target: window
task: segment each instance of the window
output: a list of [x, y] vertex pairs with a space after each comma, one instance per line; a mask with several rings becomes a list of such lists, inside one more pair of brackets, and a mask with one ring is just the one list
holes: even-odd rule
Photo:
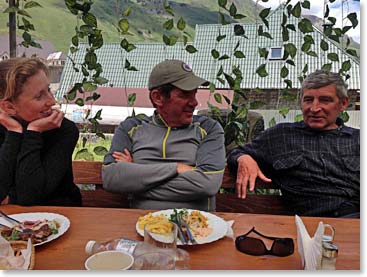
[[283, 58], [283, 48], [281, 47], [271, 47], [270, 50], [270, 55], [269, 60], [282, 60]]

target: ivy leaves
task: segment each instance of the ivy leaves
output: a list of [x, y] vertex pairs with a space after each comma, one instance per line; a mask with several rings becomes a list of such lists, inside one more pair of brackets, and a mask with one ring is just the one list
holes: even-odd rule
[[18, 17], [18, 21], [17, 19], [18, 26], [17, 26], [19, 30], [23, 30], [22, 36], [23, 40], [21, 43], [22, 46], [27, 48], [29, 47], [42, 48], [40, 44], [36, 42], [32, 35], [31, 36], [31, 31], [35, 31], [34, 25], [33, 25], [30, 20], [28, 20], [32, 18], [28, 10], [32, 8], [42, 7], [38, 2], [34, 1], [28, 1], [22, 5], [23, 7], [20, 6], [20, 1], [15, 1], [14, 6], [10, 6], [4, 10], [4, 13], [16, 13]]
[[268, 72], [266, 70], [266, 64], [261, 64], [256, 70], [256, 75], [257, 73], [259, 77], [264, 77], [268, 76]]
[[176, 16], [173, 9], [171, 7], [168, 2], [164, 2], [164, 9], [172, 18], [168, 19], [163, 23], [163, 27], [165, 32], [162, 36], [163, 43], [168, 46], [174, 46], [179, 40], [181, 38], [183, 42], [184, 47], [183, 49], [189, 53], [192, 54], [197, 52], [197, 50], [192, 44], [188, 44], [189, 37], [191, 37], [189, 33], [185, 31], [187, 25], [185, 20], [180, 16], [175, 25], [175, 20]]
[[[303, 9], [311, 9], [310, 1], [300, 1], [291, 4], [289, 0], [285, 4], [285, 11], [281, 19], [281, 31], [283, 43], [282, 48], [283, 57], [278, 61], [282, 64], [278, 73], [284, 84], [284, 88], [280, 96], [285, 99], [294, 101], [297, 96], [289, 92], [293, 88], [294, 84], [289, 76], [291, 71], [290, 66], [296, 66], [294, 60], [300, 55], [307, 55], [312, 57], [319, 58], [316, 47], [320, 47], [321, 50], [325, 52], [325, 56], [329, 60], [321, 68], [331, 70], [334, 62], [340, 64], [340, 57], [336, 51], [332, 52], [327, 38], [339, 42], [347, 31], [357, 26], [358, 22], [356, 15], [352, 13], [347, 16], [352, 25], [341, 28], [335, 28], [336, 19], [330, 16], [328, 6], [326, 6], [325, 19], [333, 24], [325, 28], [324, 37], [317, 41], [313, 35], [316, 30], [309, 19], [301, 17]], [[246, 95], [247, 91], [242, 90], [235, 81], [242, 80], [242, 76], [238, 79], [233, 72], [229, 73], [223, 72], [223, 66], [221, 66], [215, 79], [222, 84], [228, 83], [228, 87], [234, 91], [234, 101], [230, 104], [234, 113], [238, 110], [236, 104], [237, 99], [243, 96], [244, 100], [243, 105], [248, 100]], [[271, 14], [271, 8], [263, 8], [258, 15], [261, 22], [257, 28], [257, 36], [262, 37], [269, 40], [273, 40], [273, 34], [268, 31], [270, 22], [269, 17]], [[267, 68], [270, 48], [263, 47], [258, 47], [259, 58], [263, 59], [257, 67], [255, 71], [256, 76], [262, 78], [270, 77]], [[230, 56], [222, 52], [222, 48], [216, 45], [211, 51], [211, 56], [216, 62], [234, 57], [238, 59], [246, 58], [245, 54], [239, 50], [238, 43]], [[218, 4], [220, 8], [219, 15], [220, 21], [223, 25], [227, 25], [230, 21], [224, 20], [225, 16], [222, 10], [227, 11], [232, 18], [237, 11], [237, 9], [233, 7], [225, 0], [218, 0]], [[342, 61], [339, 71], [346, 79], [350, 78], [347, 72], [351, 69], [351, 60]], [[232, 36], [247, 38], [242, 24], [234, 24]], [[297, 32], [301, 34], [303, 38], [303, 42], [299, 47], [294, 42], [294, 40], [290, 41], [290, 32]], [[302, 82], [308, 73], [308, 64], [305, 64], [298, 80]], [[215, 90], [214, 83], [209, 90], [213, 92], [214, 98], [218, 103], [222, 103], [222, 99]], [[234, 117], [228, 116], [228, 126], [236, 126], [240, 125], [235, 116]], [[217, 44], [222, 43], [226, 39], [228, 35], [220, 34], [220, 27], [216, 39]], [[356, 56], [356, 50], [347, 48], [346, 51], [349, 55]], [[284, 116], [288, 113], [289, 108], [283, 108], [278, 111]], [[292, 17], [297, 18], [297, 24], [292, 24], [293, 20], [288, 20]], [[232, 68], [236, 67], [236, 61], [231, 59], [231, 64]], [[350, 43], [348, 40], [346, 48]]]

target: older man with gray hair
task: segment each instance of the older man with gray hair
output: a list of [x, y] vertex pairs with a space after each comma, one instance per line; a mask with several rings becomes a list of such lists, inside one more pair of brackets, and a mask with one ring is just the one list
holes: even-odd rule
[[303, 121], [294, 123], [282, 123], [266, 130], [250, 144], [236, 148], [230, 154], [227, 161], [233, 174], [237, 174], [236, 189], [239, 198], [245, 198], [248, 186], [250, 191], [254, 190], [256, 177], [266, 182], [275, 182], [281, 190], [286, 205], [295, 213], [301, 215], [336, 217], [359, 217], [360, 213], [360, 130], [345, 126], [343, 121], [338, 115], [348, 107], [347, 85], [339, 74], [322, 70], [317, 70], [306, 78], [302, 85], [301, 105], [303, 116]]

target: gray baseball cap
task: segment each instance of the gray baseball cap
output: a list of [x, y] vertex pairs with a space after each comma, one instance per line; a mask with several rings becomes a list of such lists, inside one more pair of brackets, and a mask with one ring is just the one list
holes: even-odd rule
[[149, 90], [162, 86], [162, 85], [171, 84], [178, 88], [182, 90], [189, 91], [196, 89], [200, 86], [205, 86], [210, 85], [208, 81], [195, 75], [190, 66], [184, 62], [179, 60], [165, 60], [155, 66], [151, 72], [149, 79], [148, 86]]

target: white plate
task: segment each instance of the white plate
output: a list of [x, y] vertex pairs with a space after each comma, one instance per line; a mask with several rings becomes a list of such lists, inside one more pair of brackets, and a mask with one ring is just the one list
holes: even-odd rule
[[[36, 246], [41, 245], [53, 240], [59, 237], [65, 233], [68, 229], [70, 226], [70, 220], [66, 217], [60, 214], [43, 212], [36, 212], [32, 213], [28, 213], [10, 214], [9, 216], [19, 221], [32, 221], [45, 219], [50, 220], [56, 220], [60, 225], [59, 229], [57, 234], [52, 234], [44, 241], [33, 245]], [[9, 222], [2, 218], [0, 218], [0, 223], [5, 225], [10, 226]]]
[[[213, 231], [210, 235], [205, 238], [195, 238], [198, 243], [199, 244], [203, 244], [212, 242], [217, 240], [225, 236], [227, 232], [228, 226], [227, 222], [225, 221], [221, 218], [213, 214], [207, 212], [201, 211], [199, 212], [201, 213], [208, 218], [208, 223], [209, 227], [213, 229]], [[169, 216], [173, 213], [173, 209], [169, 209], [167, 210], [163, 210], [152, 213], [152, 215], [156, 215], [163, 214], [167, 216], [169, 219]], [[143, 236], [144, 238], [144, 230], [139, 228], [138, 225], [138, 221], [136, 224], [136, 229], [139, 235]], [[177, 240], [177, 245], [183, 245], [179, 238]], [[194, 210], [188, 209], [186, 210], [190, 213], [190, 212]], [[181, 209], [177, 209], [178, 212]]]

